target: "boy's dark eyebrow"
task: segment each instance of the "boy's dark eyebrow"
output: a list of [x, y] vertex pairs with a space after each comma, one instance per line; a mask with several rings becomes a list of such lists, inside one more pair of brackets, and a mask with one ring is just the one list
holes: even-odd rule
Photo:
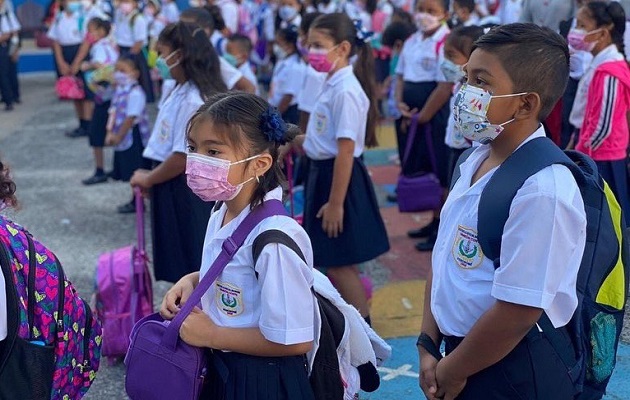
[[481, 68], [476, 68], [472, 70], [467, 70], [468, 73], [471, 73], [476, 75], [480, 74], [484, 74], [492, 77], [493, 76], [487, 69]]

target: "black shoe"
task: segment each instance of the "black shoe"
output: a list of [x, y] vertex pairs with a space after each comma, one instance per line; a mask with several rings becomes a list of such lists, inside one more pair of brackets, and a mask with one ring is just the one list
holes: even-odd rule
[[420, 242], [415, 245], [416, 250], [420, 252], [425, 252], [432, 251], [435, 245], [436, 241], [436, 238], [434, 235], [425, 242]]
[[5, 111], [13, 111], [14, 109], [14, 108], [13, 104], [7, 104], [5, 107]]
[[131, 202], [127, 203], [117, 207], [117, 212], [121, 214], [128, 214], [135, 213], [136, 211], [135, 200]]
[[103, 183], [107, 182], [108, 178], [104, 173], [100, 174], [96, 174], [89, 178], [82, 180], [83, 185], [91, 185], [96, 184]]
[[19, 99], [16, 99], [14, 100], [14, 104], [21, 104], [21, 99], [17, 98]]
[[81, 137], [88, 136], [88, 132], [84, 129], [82, 128], [78, 128], [73, 131], [66, 132], [65, 135], [66, 137], [71, 138], [76, 138]]
[[394, 194], [388, 194], [386, 198], [388, 202], [396, 203], [397, 201], [397, 194], [393, 193]]
[[427, 238], [436, 233], [439, 225], [439, 219], [434, 219], [430, 224], [422, 228], [411, 230], [407, 233], [410, 238]]

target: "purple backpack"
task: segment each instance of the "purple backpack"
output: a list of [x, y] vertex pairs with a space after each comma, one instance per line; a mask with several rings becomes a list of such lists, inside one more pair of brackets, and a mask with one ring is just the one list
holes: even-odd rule
[[0, 361], [0, 399], [54, 400], [69, 399], [80, 399], [85, 395], [93, 381], [100, 362], [101, 328], [86, 301], [81, 298], [66, 277], [60, 263], [54, 254], [42, 244], [34, 240], [26, 230], [0, 215], [0, 263], [6, 286], [7, 338], [1, 342]]
[[135, 323], [145, 316], [153, 312], [153, 299], [151, 279], [148, 267], [148, 258], [145, 251], [143, 202], [140, 194], [136, 190], [136, 215], [138, 242], [137, 246], [129, 246], [102, 254], [98, 260], [96, 280], [96, 309], [97, 315], [103, 326], [103, 343], [102, 354], [109, 358], [111, 362], [124, 357], [129, 346], [129, 337]]

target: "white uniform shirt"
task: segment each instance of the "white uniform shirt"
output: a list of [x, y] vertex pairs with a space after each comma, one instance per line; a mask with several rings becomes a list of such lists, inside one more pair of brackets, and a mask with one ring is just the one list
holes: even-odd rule
[[582, 127], [585, 114], [585, 110], [588, 100], [588, 90], [592, 81], [595, 71], [602, 63], [610, 61], [619, 61], [624, 59], [623, 55], [618, 50], [613, 43], [594, 57], [593, 60], [581, 79], [579, 83], [575, 99], [569, 120], [572, 125], [578, 129]]
[[243, 77], [244, 77], [254, 85], [256, 89], [255, 93], [256, 95], [260, 95], [260, 89], [259, 91], [258, 81], [249, 61], [245, 61], [239, 68], [238, 66], [238, 70], [242, 73]]
[[146, 95], [144, 91], [140, 86], [136, 84], [131, 90], [128, 97], [126, 113], [126, 117], [134, 117], [138, 118], [142, 116], [146, 106]]
[[83, 20], [81, 17], [81, 13], [75, 13], [69, 14], [65, 12], [60, 12], [54, 20], [48, 31], [47, 35], [50, 39], [56, 41], [61, 46], [70, 46], [82, 44], [84, 37], [83, 27], [81, 23]]
[[98, 5], [93, 5], [88, 9], [84, 11], [83, 31], [87, 34], [87, 28], [89, 21], [95, 18], [99, 18], [104, 20], [109, 21], [109, 17]]
[[[566, 326], [577, 306], [576, 280], [584, 249], [586, 234], [586, 217], [582, 197], [571, 172], [564, 166], [554, 165], [544, 169], [527, 179], [513, 200], [503, 234], [499, 269], [495, 270], [493, 262], [483, 255], [477, 238], [478, 208], [480, 195], [497, 168], [490, 171], [470, 187], [471, 178], [489, 154], [489, 144], [478, 147], [461, 166], [461, 177], [455, 185], [442, 209], [440, 227], [432, 258], [433, 276], [431, 298], [431, 310], [441, 332], [445, 335], [463, 337], [467, 335], [478, 319], [492, 307], [497, 300], [544, 309], [555, 327]], [[542, 126], [526, 140], [546, 136]]]
[[396, 74], [402, 75], [404, 81], [417, 83], [420, 82], [445, 82], [446, 80], [439, 67], [444, 59], [444, 43], [450, 31], [444, 23], [433, 35], [427, 38], [423, 37], [421, 32], [415, 33], [404, 43], [396, 69]]
[[323, 160], [335, 158], [338, 152], [338, 139], [347, 138], [355, 141], [354, 157], [360, 157], [364, 150], [369, 100], [353, 72], [352, 65], [339, 70], [331, 77], [327, 79], [310, 116], [306, 131], [306, 139], [303, 147], [308, 157], [317, 160]]
[[159, 106], [159, 111], [149, 140], [143, 153], [143, 157], [162, 162], [175, 152], [186, 153], [186, 129], [188, 122], [194, 114], [204, 102], [197, 87], [190, 80], [182, 85], [177, 85], [169, 92], [163, 94]]
[[304, 80], [306, 65], [302, 61], [298, 53], [295, 53], [277, 62], [274, 68], [271, 82], [271, 86], [269, 98], [269, 103], [274, 106], [278, 107], [284, 96], [289, 95], [293, 96], [290, 106], [297, 105], [297, 95], [301, 92]]
[[280, 24], [280, 29], [284, 29], [290, 26], [294, 26], [299, 27], [301, 24], [302, 20], [302, 16], [298, 13], [292, 20], [288, 21], [282, 20]]
[[[287, 345], [312, 341], [314, 337], [314, 321], [315, 311], [313, 297], [310, 289], [313, 284], [313, 256], [309, 237], [300, 225], [288, 216], [274, 216], [265, 219], [257, 225], [208, 291], [202, 298], [202, 308], [218, 326], [241, 328], [258, 327], [266, 339], [275, 343]], [[221, 227], [227, 208], [225, 203], [219, 210], [213, 213], [209, 221], [204, 243], [200, 279], [205, 275], [221, 251], [223, 241], [231, 235], [250, 212], [249, 206], [244, 209], [238, 217]], [[306, 258], [307, 264], [292, 250], [282, 244], [270, 244], [264, 247], [255, 266], [253, 260], [252, 245], [256, 237], [263, 232], [272, 229], [279, 230], [289, 235], [297, 244]], [[267, 194], [265, 200], [282, 199], [282, 188], [277, 188]]]
[[115, 14], [115, 27], [114, 34], [116, 42], [119, 46], [126, 47], [133, 47], [136, 42], [141, 42], [145, 47], [148, 42], [148, 26], [147, 21], [143, 14], [134, 11], [128, 15], [125, 15], [118, 9]]
[[167, 24], [174, 23], [178, 22], [180, 14], [177, 4], [173, 1], [169, 2], [164, 2], [163, 7], [161, 11], [162, 16], [164, 17]]
[[114, 65], [117, 61], [118, 57], [118, 53], [111, 42], [110, 38], [103, 38], [94, 44], [90, 49], [90, 62], [99, 64], [104, 65]]
[[325, 82], [327, 74], [325, 73], [318, 72], [308, 64], [306, 71], [302, 88], [297, 97], [298, 110], [311, 114]]
[[240, 70], [233, 66], [222, 57], [219, 57], [221, 74], [223, 80], [228, 89], [228, 90], [232, 90], [240, 79], [243, 78], [243, 74]]
[[11, 8], [5, 5], [4, 10], [0, 9], [0, 34], [16, 33], [22, 28], [15, 14]]
[[508, 24], [515, 23], [519, 22], [522, 10], [523, 0], [505, 0], [501, 1], [497, 14], [500, 18], [501, 24]]
[[238, 5], [234, 0], [219, 0], [214, 3], [219, 7], [226, 26], [228, 30], [232, 33], [238, 33], [238, 22], [239, 24], [238, 16], [239, 12]]

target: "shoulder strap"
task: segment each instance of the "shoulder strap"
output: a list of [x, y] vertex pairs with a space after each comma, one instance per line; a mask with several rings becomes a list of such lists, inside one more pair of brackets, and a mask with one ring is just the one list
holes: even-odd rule
[[508, 218], [511, 205], [516, 194], [528, 178], [545, 168], [555, 164], [565, 165], [571, 171], [579, 186], [585, 182], [585, 178], [579, 167], [558, 147], [548, 138], [544, 137], [531, 140], [525, 144], [504, 161], [491, 178], [480, 197], [478, 212], [478, 232], [479, 242], [485, 255], [494, 261], [495, 268], [499, 267], [501, 243], [503, 231]]
[[18, 334], [19, 324], [18, 295], [15, 286], [11, 264], [11, 255], [4, 242], [0, 239], [0, 261], [1, 273], [3, 274], [5, 282], [6, 298], [7, 302], [6, 306], [7, 328], [7, 336], [4, 341], [0, 355], [0, 377], [15, 343]]
[[273, 243], [283, 244], [296, 253], [302, 260], [306, 262], [306, 259], [302, 251], [295, 241], [287, 234], [283, 231], [272, 229], [264, 232], [257, 236], [253, 243], [252, 248], [253, 259], [255, 265], [264, 247]]
[[278, 200], [269, 200], [258, 206], [243, 220], [231, 236], [224, 240], [221, 252], [197, 286], [181, 310], [168, 326], [161, 344], [174, 350], [176, 346], [179, 335], [180, 328], [184, 320], [199, 303], [202, 297], [222, 272], [225, 267], [243, 244], [245, 240], [256, 226], [267, 217], [286, 214], [283, 204]]
[[470, 147], [463, 152], [458, 159], [455, 165], [452, 175], [450, 185], [450, 190], [452, 190], [454, 186], [461, 176], [460, 166], [465, 162], [474, 151], [475, 149], [474, 147]]

